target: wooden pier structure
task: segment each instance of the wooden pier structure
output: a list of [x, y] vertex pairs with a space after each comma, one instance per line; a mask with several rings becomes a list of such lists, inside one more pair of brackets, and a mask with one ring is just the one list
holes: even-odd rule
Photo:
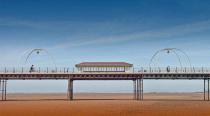
[[144, 96], [143, 87], [144, 87], [143, 82], [145, 80], [167, 80], [165, 79], [172, 80], [203, 80], [204, 82], [203, 86], [204, 90], [203, 92], [204, 94], [204, 98], [205, 102], [210, 100], [209, 96], [210, 92], [209, 87], [210, 74], [210, 70], [209, 70], [202, 68], [192, 68], [194, 69], [184, 68], [180, 69], [176, 68], [172, 69], [169, 71], [165, 69], [158, 68], [141, 68], [141, 70], [130, 72], [129, 73], [125, 72], [82, 72], [84, 73], [78, 72], [74, 72], [66, 71], [66, 67], [63, 71], [55, 72], [57, 71], [47, 69], [47, 71], [30, 72], [22, 70], [18, 71], [17, 70], [9, 71], [5, 70], [5, 72], [0, 72], [0, 87], [1, 95], [0, 93], [1, 100], [7, 100], [7, 82], [10, 80], [67, 80], [68, 82], [68, 88], [67, 95], [69, 100], [73, 100], [73, 82], [76, 80], [124, 80], [133, 81], [133, 95], [135, 100], [143, 100], [143, 94]]

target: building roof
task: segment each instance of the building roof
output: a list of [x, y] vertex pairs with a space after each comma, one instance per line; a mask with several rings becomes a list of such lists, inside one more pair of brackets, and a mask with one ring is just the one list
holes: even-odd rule
[[80, 63], [75, 65], [76, 67], [89, 66], [122, 66], [131, 67], [134, 65], [129, 63], [123, 62], [82, 62]]

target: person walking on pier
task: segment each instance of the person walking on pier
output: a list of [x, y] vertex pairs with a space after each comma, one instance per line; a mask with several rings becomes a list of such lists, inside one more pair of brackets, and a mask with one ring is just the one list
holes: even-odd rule
[[168, 71], [166, 72], [170, 72], [170, 66], [167, 66], [166, 70]]
[[28, 72], [34, 72], [35, 70], [34, 71], [34, 66], [33, 64], [30, 68], [30, 71]]

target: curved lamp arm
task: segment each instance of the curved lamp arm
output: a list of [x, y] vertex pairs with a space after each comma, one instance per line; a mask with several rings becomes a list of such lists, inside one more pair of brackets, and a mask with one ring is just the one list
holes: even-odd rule
[[31, 49], [31, 53], [30, 51], [26, 58], [25, 63], [25, 65], [28, 61], [28, 60], [33, 53], [36, 52], [44, 51], [52, 61], [52, 62], [56, 68], [56, 65], [54, 61], [54, 58], [50, 55], [48, 51], [44, 49], [33, 49], [32, 51]]
[[155, 53], [150, 60], [149, 67], [151, 67], [151, 65], [153, 62], [153, 61], [157, 55], [161, 52], [166, 51], [172, 51], [176, 56], [178, 60], [181, 67], [182, 69], [182, 64], [181, 59], [179, 55], [176, 51], [178, 51], [182, 53], [187, 59], [190, 66], [190, 68], [192, 68], [191, 61], [189, 57], [185, 52], [180, 49], [174, 48], [165, 48], [160, 50], [159, 50], [156, 52]]

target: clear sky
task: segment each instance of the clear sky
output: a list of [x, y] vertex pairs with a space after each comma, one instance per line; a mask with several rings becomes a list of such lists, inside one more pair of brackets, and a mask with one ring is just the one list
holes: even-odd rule
[[[191, 59], [193, 66], [201, 66], [210, 67], [210, 45], [210, 0], [175, 0], [171, 1], [167, 0], [132, 0], [128, 1], [118, 0], [62, 0], [33, 0], [0, 0], [0, 54], [1, 52], [0, 63], [1, 67], [8, 66], [19, 66], [24, 59], [26, 51], [36, 48], [42, 48], [47, 49], [54, 58], [57, 66], [74, 67], [74, 64], [84, 61], [124, 61], [135, 64], [134, 67], [147, 66], [153, 54], [158, 50], [164, 48], [179, 48], [186, 52]], [[177, 60], [173, 54], [169, 55], [163, 53], [158, 56], [157, 64], [166, 65], [175, 65], [179, 66]], [[29, 59], [37, 66], [45, 67], [52, 66], [49, 58], [41, 54], [38, 56], [34, 56]], [[46, 83], [51, 83], [50, 81], [42, 82], [33, 82], [27, 81], [31, 85], [35, 85], [29, 91], [35, 90], [37, 91]], [[11, 91], [20, 90], [21, 82], [17, 82], [11, 81], [10, 88]], [[66, 83], [62, 82], [56, 86], [54, 80], [51, 85], [55, 88], [59, 88], [65, 90]], [[129, 89], [130, 82], [115, 82], [120, 87], [124, 86]], [[171, 88], [182, 90], [177, 87], [180, 83], [170, 82], [177, 86]], [[193, 87], [196, 82], [190, 82], [187, 86]], [[165, 83], [166, 87], [171, 85], [167, 81], [158, 84]], [[186, 62], [185, 58], [182, 59], [186, 66], [190, 66]], [[40, 88], [34, 87], [39, 83]], [[154, 81], [150, 81], [153, 83], [159, 85]], [[105, 91], [112, 90], [104, 88]], [[90, 85], [95, 83], [88, 82]], [[104, 81], [99, 83], [103, 85]], [[50, 91], [54, 89], [45, 89]], [[196, 87], [201, 86], [199, 83]], [[28, 84], [22, 84], [25, 86]]]

